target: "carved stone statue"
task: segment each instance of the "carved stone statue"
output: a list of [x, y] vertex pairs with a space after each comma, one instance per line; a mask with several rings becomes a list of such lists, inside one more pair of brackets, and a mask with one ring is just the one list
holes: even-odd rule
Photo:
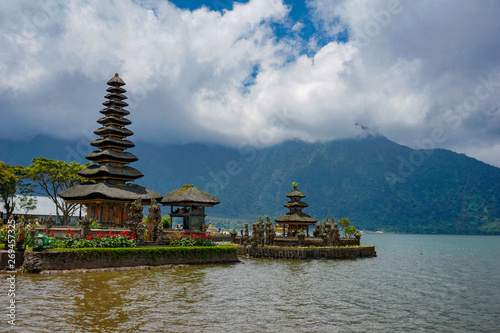
[[340, 232], [338, 228], [337, 224], [333, 218], [332, 219], [332, 245], [335, 246], [339, 246], [340, 244]]
[[273, 225], [269, 217], [270, 216], [266, 216], [266, 225], [265, 229], [266, 237], [266, 242], [264, 242], [268, 245], [272, 245], [275, 237], [276, 235], [276, 233], [273, 227]]
[[233, 229], [229, 232], [231, 238], [231, 242], [233, 243], [237, 243], [236, 242], [237, 231]]
[[51, 216], [50, 216], [47, 222], [47, 228], [50, 229], [50, 228], [55, 226], [56, 222], [54, 218]]
[[249, 241], [249, 234], [248, 223], [245, 223], [244, 226], [245, 227], [244, 230], [243, 241], [243, 245], [248, 245]]
[[324, 246], [332, 246], [332, 226], [329, 221], [327, 216], [323, 224], [323, 231], [322, 235]]
[[252, 226], [252, 232], [251, 243], [252, 247], [255, 247], [258, 243], [258, 235], [256, 223], [253, 223]]
[[163, 239], [163, 232], [164, 228], [163, 224], [160, 219], [160, 221], [157, 225], [157, 241], [158, 245], [162, 245], [164, 244]]
[[361, 245], [360, 244], [361, 233], [359, 231], [356, 231], [355, 235], [354, 233], [354, 237], [355, 237], [357, 241], [357, 245]]
[[298, 245], [300, 246], [304, 246], [305, 242], [305, 238], [306, 234], [305, 234], [303, 229], [302, 229], [298, 231], [296, 235], [298, 239]]
[[89, 218], [87, 217], [83, 218], [85, 219], [80, 220], [80, 224], [82, 229], [81, 228], [81, 232], [82, 238], [84, 238], [90, 234], [90, 226], [91, 222]]
[[136, 227], [137, 235], [137, 243], [139, 244], [143, 244], [144, 242], [144, 234], [146, 230], [147, 227], [145, 223], [138, 223]]
[[149, 210], [148, 219], [148, 241], [154, 241], [154, 239], [157, 234], [157, 227], [161, 220], [161, 209], [156, 200], [153, 198], [149, 207], [148, 212]]
[[315, 227], [316, 225], [316, 227], [313, 234], [315, 238], [316, 237], [321, 237], [321, 235], [323, 231], [322, 223], [320, 219], [316, 224]]
[[263, 241], [264, 231], [264, 223], [262, 217], [259, 217], [259, 218], [258, 222], [253, 224], [252, 240], [252, 244], [257, 245], [261, 244], [262, 239]]
[[144, 229], [141, 235], [137, 229], [138, 225], [142, 223], [143, 216], [142, 211], [142, 206], [141, 201], [142, 200], [138, 199], [137, 200], [133, 202], [130, 206], [128, 217], [128, 219], [126, 223], [127, 227], [136, 235], [138, 240], [143, 238]]

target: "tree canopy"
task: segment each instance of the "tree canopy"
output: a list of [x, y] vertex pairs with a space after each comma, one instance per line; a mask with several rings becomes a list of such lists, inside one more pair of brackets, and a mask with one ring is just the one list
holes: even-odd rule
[[0, 194], [1, 198], [6, 214], [5, 218], [8, 219], [11, 215], [15, 208], [15, 204], [14, 200], [18, 185], [20, 179], [16, 173], [16, 167], [12, 166], [0, 161]]
[[56, 206], [56, 212], [58, 217], [62, 216], [62, 223], [67, 224], [77, 208], [77, 204], [68, 203], [56, 195], [60, 191], [88, 180], [77, 173], [83, 169], [88, 165], [82, 165], [74, 161], [70, 163], [48, 159], [43, 157], [33, 158], [31, 165], [23, 169], [23, 177], [31, 181], [42, 195], [46, 195], [53, 201]]

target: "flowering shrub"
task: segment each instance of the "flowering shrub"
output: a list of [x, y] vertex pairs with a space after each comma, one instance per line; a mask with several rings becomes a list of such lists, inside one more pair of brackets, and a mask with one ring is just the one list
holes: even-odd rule
[[188, 235], [183, 232], [181, 237], [176, 237], [170, 241], [170, 245], [174, 247], [200, 246], [215, 246], [217, 240], [209, 235], [203, 234], [199, 234], [191, 233]]
[[[8, 231], [8, 226], [4, 226], [0, 228], [0, 241], [2, 241], [6, 239], [7, 239]], [[17, 228], [16, 230], [16, 235], [17, 233]]]
[[46, 229], [49, 239], [49, 248], [111, 248], [136, 247], [136, 239], [135, 234], [124, 231], [120, 231], [119, 234], [115, 234], [110, 230], [106, 235], [101, 232], [96, 236], [92, 237], [89, 235], [82, 239], [75, 239], [74, 234], [70, 229], [68, 229], [65, 238], [61, 240], [54, 238], [53, 230], [49, 233]]

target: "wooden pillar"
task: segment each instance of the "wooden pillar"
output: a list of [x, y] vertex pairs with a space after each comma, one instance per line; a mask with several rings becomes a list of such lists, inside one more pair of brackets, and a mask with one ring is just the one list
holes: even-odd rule
[[102, 204], [103, 203], [98, 203], [97, 210], [97, 218], [100, 223], [101, 220]]

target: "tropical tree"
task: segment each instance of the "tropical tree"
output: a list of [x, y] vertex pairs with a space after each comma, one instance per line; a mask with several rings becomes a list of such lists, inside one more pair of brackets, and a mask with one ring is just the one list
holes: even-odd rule
[[346, 231], [350, 223], [350, 220], [346, 218], [342, 218], [340, 219], [339, 219], [338, 223], [343, 229], [344, 236], [347, 236], [348, 233]]
[[15, 207], [15, 195], [17, 191], [17, 187], [19, 182], [19, 178], [16, 174], [16, 168], [1, 161], [0, 162], [0, 194], [3, 205], [6, 212], [6, 219], [9, 219], [13, 212]]
[[23, 210], [27, 215], [29, 211], [35, 210], [37, 207], [38, 200], [32, 193], [28, 193], [30, 194], [22, 195], [19, 199], [19, 208]]
[[64, 161], [58, 161], [49, 159], [42, 157], [32, 159], [32, 164], [28, 167], [23, 169], [23, 177], [33, 183], [38, 191], [43, 195], [48, 196], [55, 205], [58, 218], [62, 217], [62, 223], [66, 225], [78, 207], [78, 204], [70, 203], [65, 202], [62, 198], [58, 197], [57, 193], [62, 190], [88, 180], [80, 176], [77, 173], [90, 164], [82, 165], [74, 161], [68, 164]]
[[346, 236], [351, 237], [357, 232], [357, 229], [353, 226], [349, 226], [344, 229], [344, 232]]

